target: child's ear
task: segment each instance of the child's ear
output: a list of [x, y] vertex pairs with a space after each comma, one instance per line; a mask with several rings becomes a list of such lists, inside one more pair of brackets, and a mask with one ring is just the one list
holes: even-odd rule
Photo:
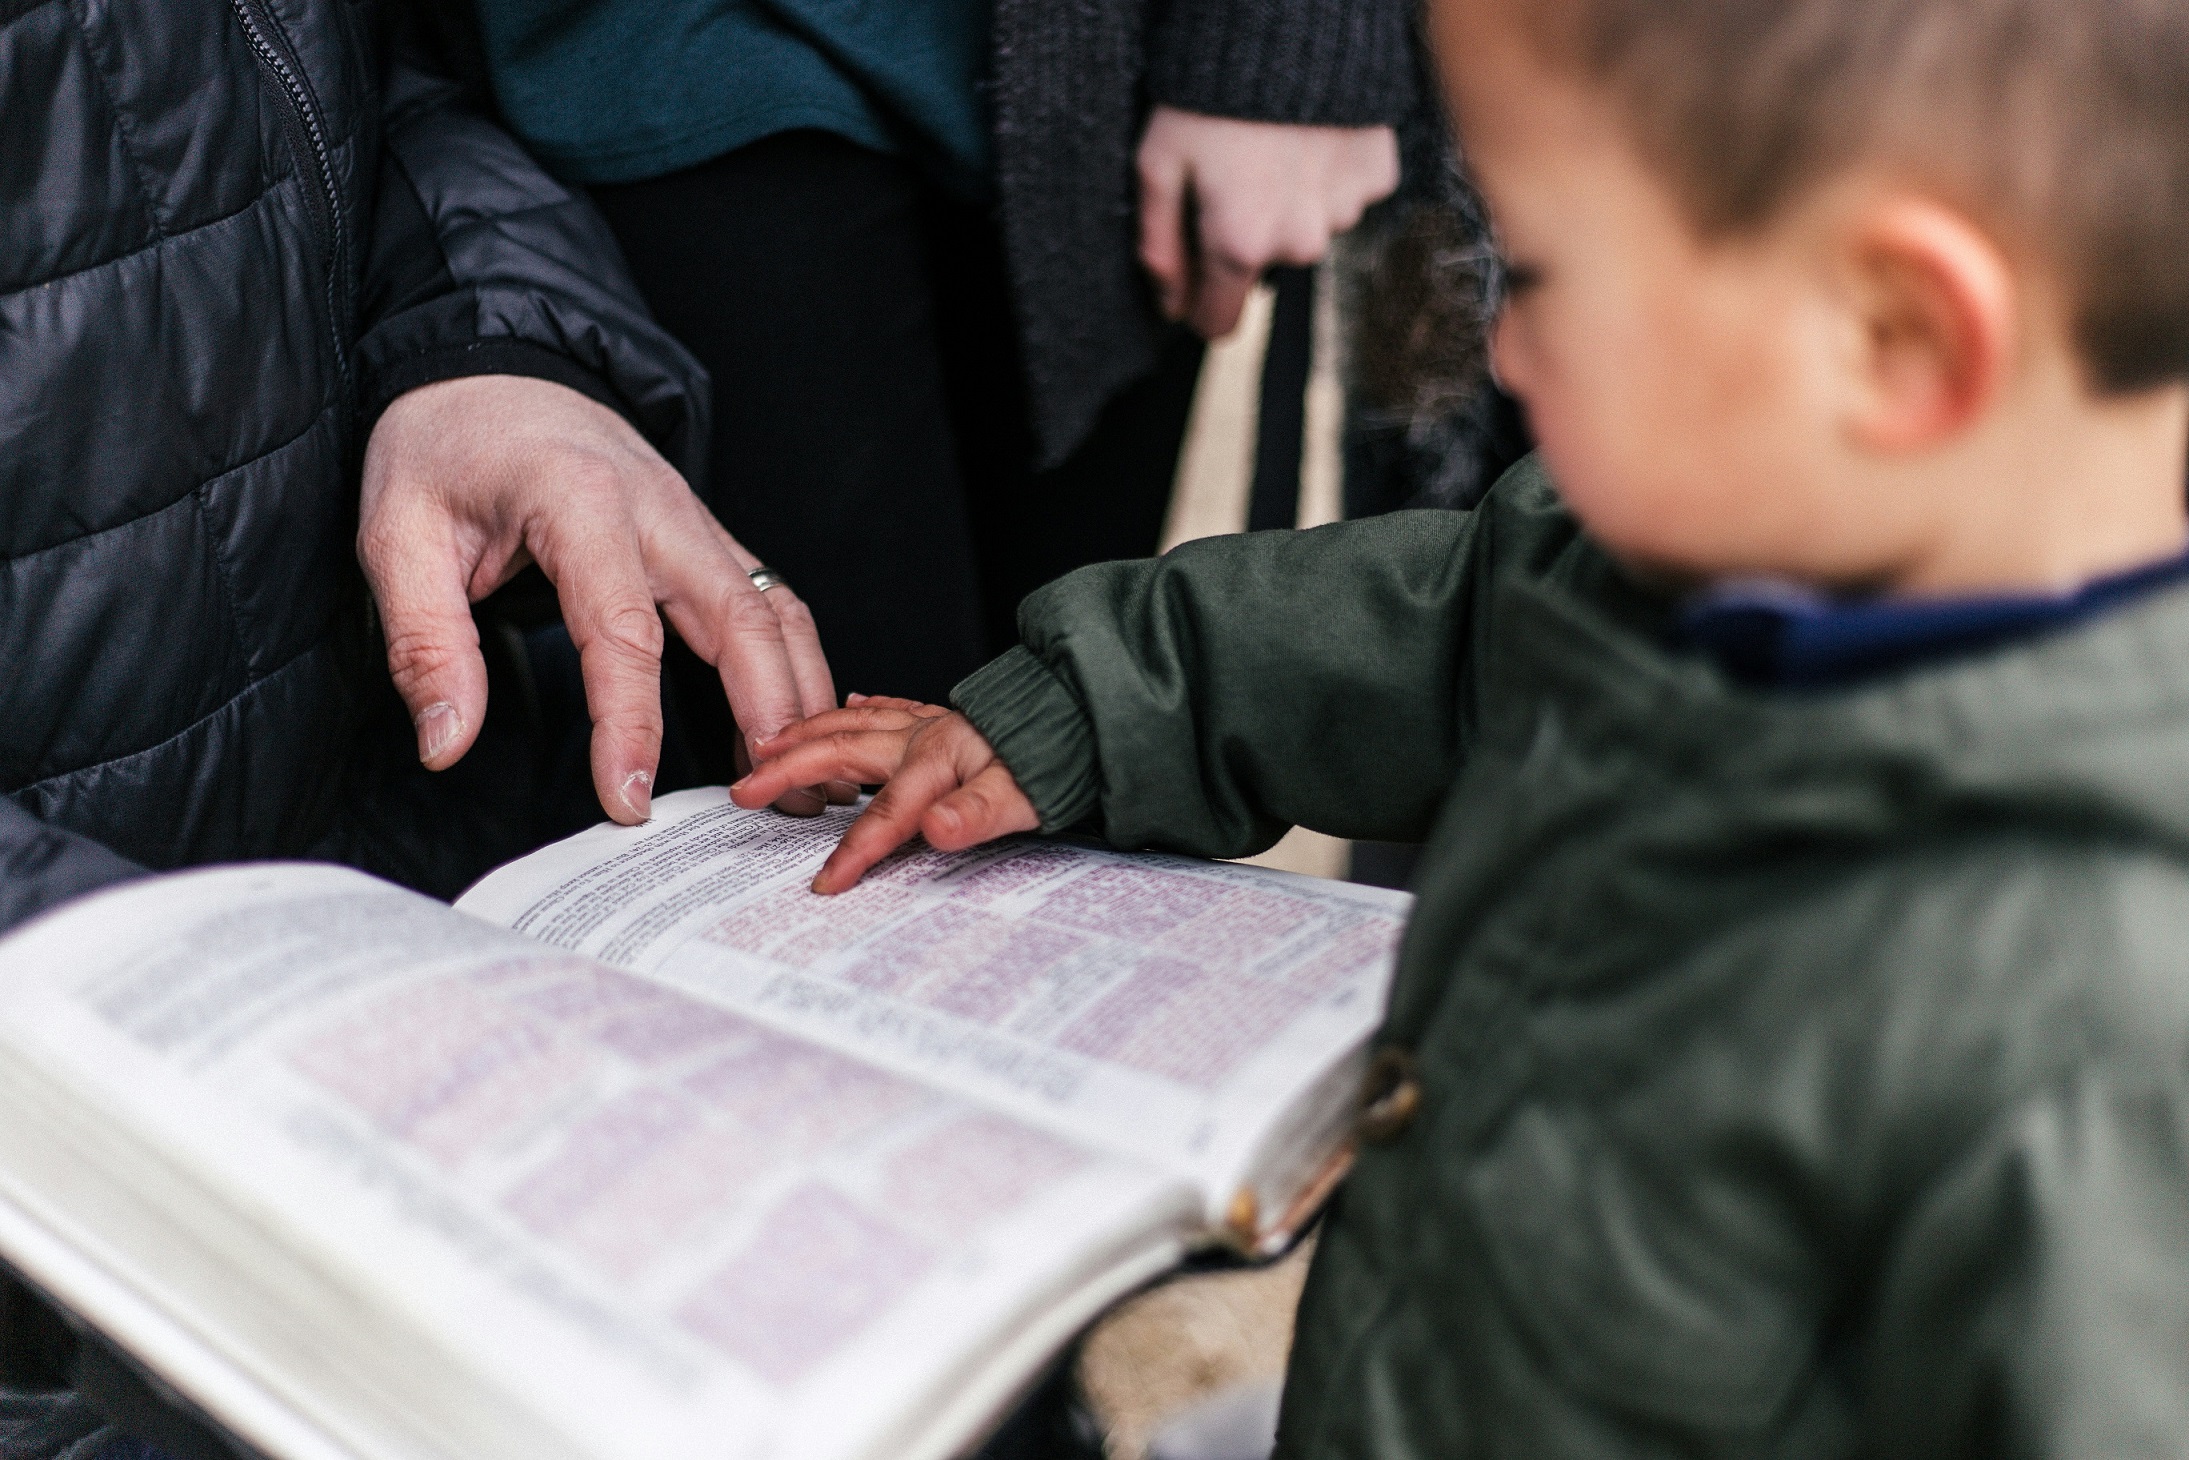
[[2017, 323], [2014, 268], [1986, 233], [1952, 208], [1905, 197], [1879, 203], [1858, 216], [1848, 237], [1859, 380], [1849, 426], [1855, 442], [1864, 449], [1895, 454], [1937, 447], [1967, 431], [1984, 417], [2011, 376]]

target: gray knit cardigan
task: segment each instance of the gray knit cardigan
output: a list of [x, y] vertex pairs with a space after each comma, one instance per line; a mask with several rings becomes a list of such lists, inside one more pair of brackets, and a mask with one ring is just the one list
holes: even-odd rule
[[1161, 328], [1137, 258], [1135, 154], [1142, 117], [1150, 101], [1202, 113], [1264, 121], [1341, 126], [1395, 124], [1408, 115], [1417, 97], [1412, 0], [1123, 0], [995, 0], [995, 124], [1003, 225], [1025, 356], [1034, 429], [1044, 464], [1054, 464], [1083, 439], [1112, 393], [1152, 366]]

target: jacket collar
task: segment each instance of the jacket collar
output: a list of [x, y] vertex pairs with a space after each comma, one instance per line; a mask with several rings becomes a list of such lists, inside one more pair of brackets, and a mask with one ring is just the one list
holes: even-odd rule
[[2189, 553], [2121, 573], [2107, 575], [2066, 594], [2002, 594], [1919, 599], [1838, 600], [1801, 587], [1768, 580], [1727, 585], [1700, 593], [1683, 605], [1672, 629], [1672, 643], [1708, 653], [1730, 677], [1745, 683], [1803, 690], [1839, 686], [1949, 657], [1967, 655], [2053, 631], [2114, 610], [2134, 598], [2189, 580]]
[[[1976, 840], [2110, 845], [2189, 865], [2189, 585], [2176, 586], [2058, 633], [1849, 688], [1806, 695], [1754, 691], [1663, 643], [1663, 618], [1638, 599], [1569, 590], [1564, 583], [1606, 580], [1590, 571], [1510, 578], [1495, 591], [1494, 650], [1478, 668], [1481, 716], [1419, 874], [1420, 910], [1410, 929], [1382, 1038], [1417, 1047], [1434, 1019], [1466, 1047], [1451, 1054], [1480, 1075], [1476, 1118], [1487, 1122], [1532, 1055], [1518, 1032], [1522, 1009], [1541, 999], [1597, 1000], [1631, 988], [1707, 944], [1721, 947], [1720, 974], [1737, 976], [1743, 956], [1780, 956], [1774, 942], [1743, 942], [1736, 931], [1775, 905], [1862, 877], [1875, 898], [1896, 896], [1895, 860], [1955, 852]], [[1681, 1025], [1677, 987], [1651, 1001], [1670, 1039]]]
[[1796, 696], [1743, 687], [1717, 666], [1666, 646], [1652, 625], [1545, 581], [1522, 578], [1503, 587], [1513, 650], [1484, 700], [1554, 712], [1582, 755], [1650, 762], [1663, 784], [1718, 803], [1728, 821], [1835, 818], [1822, 812], [1820, 795], [1878, 835], [1898, 836], [1977, 814], [2059, 823], [2163, 842], [2189, 856], [2189, 582], [2177, 576], [2096, 614], [2063, 624], [2053, 632], [1914, 666], [1899, 674]]

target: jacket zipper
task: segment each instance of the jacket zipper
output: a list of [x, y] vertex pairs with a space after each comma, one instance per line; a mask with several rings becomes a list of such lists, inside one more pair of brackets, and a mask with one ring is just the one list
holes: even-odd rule
[[[285, 103], [284, 122], [300, 172], [298, 178], [317, 241], [328, 259], [327, 306], [334, 357], [345, 397], [351, 394], [351, 365], [345, 332], [344, 285], [347, 278], [348, 243], [341, 199], [324, 121], [317, 102], [285, 37], [263, 10], [263, 0], [229, 0], [257, 62]], [[317, 189], [301, 173], [308, 161], [316, 172]]]

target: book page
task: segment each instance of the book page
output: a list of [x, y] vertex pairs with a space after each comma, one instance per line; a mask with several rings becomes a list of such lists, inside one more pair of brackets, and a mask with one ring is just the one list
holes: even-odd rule
[[810, 894], [807, 884], [854, 814], [846, 807], [807, 821], [735, 808], [720, 789], [665, 796], [646, 828], [599, 827], [492, 873], [457, 905], [538, 940], [646, 973], [741, 1012], [1004, 1106], [1036, 1122], [1190, 1176], [1202, 1187], [1211, 1225], [1223, 1220], [1240, 1186], [1265, 1164], [1275, 1129], [1321, 1084], [1350, 1099], [1351, 1076], [1339, 1071], [1378, 1024], [1409, 897], [1400, 894], [1225, 864], [1024, 839], [950, 855], [916, 845], [878, 866], [857, 889], [830, 899]]
[[0, 1197], [36, 1215], [360, 1456], [897, 1456], [978, 1375], [985, 1355], [1123, 1263], [1132, 1282], [1175, 1257], [1195, 1204], [1181, 1183], [631, 974], [518, 937], [353, 872], [258, 866], [159, 879], [84, 901], [0, 944]]

